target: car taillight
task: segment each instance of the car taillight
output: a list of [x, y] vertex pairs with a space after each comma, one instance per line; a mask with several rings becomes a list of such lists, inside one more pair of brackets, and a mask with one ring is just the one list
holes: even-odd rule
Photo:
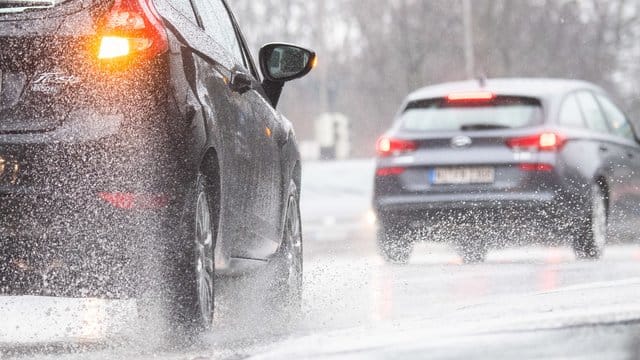
[[406, 170], [405, 168], [401, 167], [391, 167], [387, 168], [380, 168], [376, 170], [376, 176], [380, 177], [397, 176], [403, 174]]
[[115, 0], [114, 4], [105, 17], [101, 20], [99, 30], [99, 44], [97, 57], [101, 60], [123, 59], [129, 56], [134, 56], [138, 59], [150, 59], [168, 50], [168, 39], [162, 21], [159, 15], [150, 0]]
[[566, 137], [560, 134], [549, 132], [545, 132], [545, 133], [529, 136], [514, 138], [507, 140], [506, 144], [511, 148], [517, 150], [555, 152], [561, 150], [567, 141]]
[[541, 163], [523, 163], [519, 165], [519, 167], [522, 171], [533, 172], [550, 172], [554, 170], [554, 169], [553, 165], [549, 164]]
[[417, 144], [413, 141], [403, 140], [386, 137], [381, 137], [377, 143], [377, 152], [379, 156], [385, 157], [389, 156], [398, 155], [411, 152], [417, 150]]

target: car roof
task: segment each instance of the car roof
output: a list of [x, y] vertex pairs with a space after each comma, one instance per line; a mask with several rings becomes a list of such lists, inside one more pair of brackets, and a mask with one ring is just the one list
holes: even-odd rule
[[484, 86], [481, 86], [482, 80], [474, 80], [446, 83], [425, 87], [410, 94], [408, 98], [408, 102], [445, 97], [451, 93], [475, 91], [488, 91], [500, 96], [516, 96], [546, 99], [561, 96], [567, 93], [578, 90], [590, 90], [603, 93], [602, 89], [591, 83], [578, 80], [539, 78], [504, 78], [500, 79], [488, 79], [484, 81]]

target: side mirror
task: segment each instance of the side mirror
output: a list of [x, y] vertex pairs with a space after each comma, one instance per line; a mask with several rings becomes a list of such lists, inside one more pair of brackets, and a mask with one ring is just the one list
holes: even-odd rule
[[274, 43], [263, 46], [260, 51], [259, 58], [262, 73], [266, 80], [273, 82], [282, 83], [306, 76], [315, 67], [317, 60], [315, 52], [298, 46], [280, 43]]

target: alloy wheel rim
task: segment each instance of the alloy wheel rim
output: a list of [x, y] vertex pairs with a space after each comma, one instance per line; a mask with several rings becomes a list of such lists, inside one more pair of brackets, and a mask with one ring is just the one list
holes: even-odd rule
[[205, 325], [207, 326], [212, 322], [213, 316], [214, 266], [213, 255], [213, 230], [211, 224], [211, 220], [210, 211], [206, 194], [202, 191], [198, 197], [196, 211], [196, 236], [195, 240], [196, 254], [196, 263], [195, 261], [198, 292], [198, 300], [200, 308], [200, 314]]

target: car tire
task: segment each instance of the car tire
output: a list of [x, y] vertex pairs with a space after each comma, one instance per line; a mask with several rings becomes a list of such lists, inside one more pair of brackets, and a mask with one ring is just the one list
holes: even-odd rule
[[291, 181], [288, 192], [285, 213], [284, 227], [282, 243], [276, 255], [272, 260], [273, 272], [274, 276], [271, 281], [272, 285], [270, 291], [271, 305], [277, 313], [282, 313], [294, 316], [299, 313], [302, 305], [303, 283], [303, 241], [301, 220], [299, 202], [299, 193], [298, 188], [295, 182]]
[[588, 215], [584, 222], [582, 223], [578, 232], [578, 237], [574, 239], [573, 248], [577, 258], [585, 260], [597, 260], [602, 256], [607, 242], [608, 221], [607, 196], [601, 185], [593, 184], [590, 190], [590, 201], [588, 211]]
[[197, 178], [195, 188], [189, 196], [187, 203], [186, 222], [177, 233], [170, 231], [164, 236], [167, 240], [164, 248], [158, 256], [162, 259], [159, 263], [160, 268], [152, 271], [157, 275], [149, 274], [150, 278], [157, 278], [151, 288], [147, 287], [145, 292], [138, 301], [139, 312], [148, 320], [157, 321], [158, 316], [162, 317], [173, 341], [184, 341], [187, 345], [197, 335], [211, 328], [213, 324], [215, 271], [214, 252], [218, 225], [216, 208], [218, 199], [204, 175], [200, 174]]
[[409, 233], [406, 232], [405, 227], [398, 224], [391, 224], [383, 222], [379, 225], [377, 237], [378, 248], [381, 255], [387, 263], [394, 264], [403, 265], [408, 263], [413, 252], [414, 242]]

